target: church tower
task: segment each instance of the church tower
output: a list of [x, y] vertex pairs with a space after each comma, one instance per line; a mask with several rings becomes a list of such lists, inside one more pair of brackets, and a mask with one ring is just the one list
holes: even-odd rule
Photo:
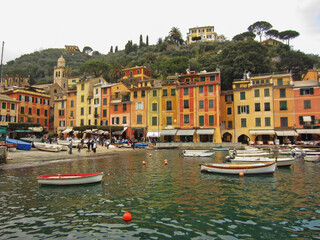
[[57, 66], [54, 69], [54, 83], [57, 83], [63, 90], [67, 91], [68, 89], [68, 82], [66, 74], [66, 69], [65, 64], [66, 64], [65, 60], [62, 55], [58, 60], [57, 62]]

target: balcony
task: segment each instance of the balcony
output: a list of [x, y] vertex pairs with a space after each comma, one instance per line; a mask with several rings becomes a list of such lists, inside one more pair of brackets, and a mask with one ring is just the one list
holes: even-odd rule
[[94, 118], [99, 118], [99, 114], [94, 114]]

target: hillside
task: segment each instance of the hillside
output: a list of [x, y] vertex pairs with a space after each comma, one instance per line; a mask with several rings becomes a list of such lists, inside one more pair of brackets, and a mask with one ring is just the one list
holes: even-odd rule
[[285, 45], [275, 46], [266, 46], [254, 40], [247, 40], [245, 41], [228, 41], [220, 43], [208, 43], [200, 42], [189, 45], [178, 45], [169, 41], [160, 41], [155, 45], [148, 46], [145, 44], [136, 45], [129, 41], [124, 50], [109, 53], [104, 55], [94, 50], [90, 55], [83, 52], [66, 53], [63, 49], [48, 49], [24, 55], [14, 60], [7, 63], [4, 67], [4, 74], [10, 74], [19, 73], [25, 75], [29, 75], [32, 83], [49, 83], [53, 81], [53, 68], [56, 66], [58, 58], [63, 54], [72, 76], [81, 76], [82, 74], [80, 67], [89, 60], [93, 59], [107, 63], [108, 70], [104, 76], [107, 80], [111, 81], [120, 78], [115, 74], [115, 70], [120, 70], [127, 67], [138, 66], [144, 65], [152, 70], [153, 78], [164, 78], [168, 75], [176, 73], [185, 73], [186, 69], [198, 71], [202, 70], [211, 71], [220, 70], [222, 78], [222, 89], [230, 89], [233, 80], [242, 78], [245, 71], [249, 71], [253, 74], [273, 72], [292, 71], [295, 80], [299, 80], [306, 71], [315, 67], [320, 67], [320, 57], [316, 55], [307, 55], [301, 52], [291, 50], [289, 46]]

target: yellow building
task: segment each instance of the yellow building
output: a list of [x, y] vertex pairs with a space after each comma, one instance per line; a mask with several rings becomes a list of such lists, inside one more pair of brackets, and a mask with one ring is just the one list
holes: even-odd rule
[[222, 35], [219, 36], [215, 31], [214, 33], [214, 26], [206, 26], [202, 27], [199, 27], [189, 28], [189, 32], [187, 34], [187, 44], [189, 44], [194, 43], [198, 41], [207, 42], [212, 42], [216, 41], [220, 42], [225, 41], [225, 37]]
[[236, 80], [233, 82], [234, 104], [234, 133], [233, 140], [234, 142], [268, 144], [272, 144], [277, 136], [287, 136], [294, 133], [290, 130], [294, 125], [294, 113], [292, 81], [291, 74], [284, 73], [262, 74], [250, 77], [246, 76], [243, 80]]
[[76, 89], [76, 87], [77, 83], [82, 79], [79, 77], [69, 77], [68, 80], [68, 88], [71, 89]]
[[161, 84], [156, 85], [156, 86], [149, 88], [147, 107], [148, 111], [147, 117], [148, 115], [148, 122], [147, 127], [148, 125], [147, 132], [148, 130], [146, 137], [150, 139], [152, 141], [158, 141], [159, 139], [162, 126], [161, 116], [164, 115], [162, 109], [161, 92], [162, 94], [161, 88]]
[[135, 66], [137, 67], [128, 68], [124, 69], [123, 72], [124, 76], [120, 79], [123, 80], [130, 80], [133, 81], [129, 83], [135, 83], [135, 81], [140, 80], [150, 79], [151, 77], [151, 72], [144, 66]]
[[93, 86], [98, 83], [102, 83], [106, 82], [103, 78], [99, 77], [97, 78], [93, 78], [86, 80], [82, 80], [77, 83], [77, 98], [76, 103], [77, 101], [76, 122], [76, 126], [82, 126], [86, 125], [89, 126], [94, 125], [96, 117], [95, 116], [94, 108], [96, 104], [94, 104], [94, 95]]
[[6, 95], [4, 95], [0, 94], [0, 104], [1, 108], [0, 113], [0, 126], [7, 126], [9, 122], [10, 123], [17, 123], [18, 121], [18, 117], [19, 101], [17, 101], [13, 98]]
[[9, 88], [14, 86], [17, 87], [25, 87], [30, 86], [30, 81], [29, 77], [25, 77], [21, 75], [10, 76], [8, 75], [3, 75], [5, 76], [1, 79], [0, 86], [0, 91], [4, 91]]
[[222, 141], [225, 142], [233, 142], [233, 136], [235, 135], [235, 131], [234, 127], [235, 123], [234, 114], [234, 108], [233, 110], [234, 104], [233, 97], [233, 93], [232, 89], [227, 91], [223, 91], [221, 92], [220, 101], [220, 105], [221, 125], [221, 129]]

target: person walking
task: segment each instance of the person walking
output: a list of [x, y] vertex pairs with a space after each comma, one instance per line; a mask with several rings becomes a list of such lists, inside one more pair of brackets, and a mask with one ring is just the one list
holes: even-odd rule
[[72, 140], [70, 140], [69, 147], [69, 154], [72, 154]]
[[90, 150], [91, 144], [91, 140], [89, 138], [87, 144], [88, 148], [88, 152], [92, 151]]
[[92, 146], [93, 153], [97, 153], [96, 152], [97, 145], [95, 141], [94, 141], [92, 145]]
[[77, 147], [78, 147], [78, 152], [80, 153], [81, 152], [81, 148], [82, 144], [80, 142]]

